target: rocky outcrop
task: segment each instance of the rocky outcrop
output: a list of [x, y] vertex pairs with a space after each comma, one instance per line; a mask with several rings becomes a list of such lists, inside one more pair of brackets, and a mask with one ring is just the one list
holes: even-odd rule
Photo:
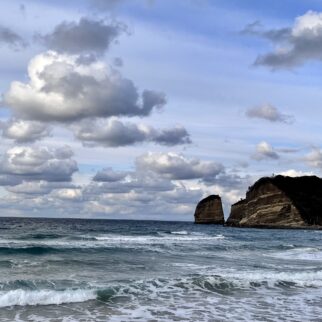
[[220, 196], [216, 195], [211, 195], [206, 198], [200, 201], [197, 206], [195, 212], [194, 216], [195, 218], [195, 223], [202, 224], [224, 224], [224, 216], [221, 199]]
[[319, 228], [322, 224], [322, 179], [315, 176], [306, 176], [293, 178], [280, 176], [266, 177], [259, 180], [252, 186], [251, 186], [246, 194], [246, 198], [232, 205], [231, 209], [231, 213], [226, 223], [227, 226], [250, 227], [291, 228]]

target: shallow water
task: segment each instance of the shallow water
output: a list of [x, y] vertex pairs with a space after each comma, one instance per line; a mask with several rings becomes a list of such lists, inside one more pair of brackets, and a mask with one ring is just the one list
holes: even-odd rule
[[0, 321], [7, 321], [300, 321], [322, 321], [322, 231], [241, 229], [216, 226], [195, 225], [191, 223], [171, 222], [51, 219], [11, 219], [1, 218], [0, 226]]

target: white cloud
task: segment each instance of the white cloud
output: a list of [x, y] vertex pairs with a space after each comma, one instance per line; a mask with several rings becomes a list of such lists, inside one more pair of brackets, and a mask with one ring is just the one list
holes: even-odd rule
[[306, 161], [310, 166], [318, 168], [322, 168], [322, 150], [318, 148], [314, 148], [305, 158]]
[[262, 142], [260, 142], [256, 147], [256, 152], [253, 156], [253, 158], [259, 161], [266, 159], [275, 159], [273, 160], [279, 159], [279, 155], [278, 154], [270, 144], [264, 141]]
[[43, 139], [45, 137], [49, 136], [51, 132], [51, 128], [46, 124], [39, 122], [35, 121], [17, 120], [11, 120], [1, 125], [2, 131], [2, 136], [6, 138], [15, 140], [18, 143], [23, 143], [32, 142]]
[[28, 68], [29, 84], [16, 81], [12, 83], [9, 90], [4, 96], [4, 103], [11, 107], [16, 116], [30, 120], [47, 121], [68, 122], [90, 117], [133, 116], [148, 116], [155, 108], [161, 108], [166, 103], [165, 94], [148, 90], [144, 90], [141, 97], [132, 81], [123, 77], [120, 73], [108, 67], [105, 63], [96, 61], [89, 64], [81, 64], [77, 62], [77, 56], [62, 55], [52, 51], [36, 56], [30, 63]]
[[138, 169], [142, 169], [144, 171], [151, 171], [170, 179], [175, 180], [180, 180], [201, 179], [205, 181], [212, 181], [215, 177], [224, 172], [224, 167], [222, 164], [211, 161], [202, 161], [198, 159], [189, 159], [181, 155], [174, 153], [148, 153], [141, 156], [136, 159], [136, 165]]
[[[264, 33], [256, 33], [260, 36], [264, 36], [269, 33], [273, 33], [277, 34], [286, 31], [284, 33], [282, 46], [279, 46], [275, 51], [262, 55], [258, 56], [255, 62], [255, 65], [262, 65], [270, 67], [273, 69], [292, 68], [303, 64], [308, 61], [313, 60], [322, 61], [322, 12], [309, 11], [303, 15], [296, 18], [292, 27], [268, 31]], [[274, 42], [280, 42], [282, 39], [274, 38], [270, 38]]]
[[284, 176], [294, 177], [305, 176], [310, 176], [314, 175], [313, 172], [307, 172], [299, 171], [294, 169], [291, 169], [277, 173]]
[[5, 178], [7, 178], [8, 184], [15, 185], [23, 182], [24, 181], [36, 181], [40, 180], [56, 182], [71, 181], [72, 174], [78, 170], [76, 161], [72, 160], [72, 152], [70, 148], [66, 146], [66, 147], [56, 149], [52, 149], [45, 147], [37, 147], [17, 146], [6, 151], [1, 160], [0, 161], [0, 174]]

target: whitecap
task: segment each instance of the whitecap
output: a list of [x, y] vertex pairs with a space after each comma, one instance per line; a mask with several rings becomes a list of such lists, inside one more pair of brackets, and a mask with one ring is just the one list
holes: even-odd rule
[[97, 296], [95, 290], [67, 290], [63, 291], [49, 290], [41, 290], [29, 291], [21, 289], [17, 289], [4, 292], [0, 292], [0, 307], [20, 306], [24, 306], [31, 305], [29, 306], [42, 305], [57, 305], [65, 303], [72, 303], [83, 302], [96, 299]]

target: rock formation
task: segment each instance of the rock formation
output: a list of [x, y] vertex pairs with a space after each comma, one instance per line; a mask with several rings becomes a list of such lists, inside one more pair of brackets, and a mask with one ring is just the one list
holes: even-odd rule
[[224, 224], [224, 216], [221, 199], [220, 196], [216, 195], [211, 195], [206, 198], [200, 201], [197, 206], [195, 212], [194, 216], [195, 218], [195, 223], [202, 224]]
[[322, 179], [315, 176], [291, 177], [286, 177], [280, 175], [273, 177], [268, 177], [262, 178], [249, 188], [245, 199], [238, 202], [232, 205], [230, 215], [226, 223], [227, 226], [248, 227], [285, 228], [319, 228], [322, 224]]

